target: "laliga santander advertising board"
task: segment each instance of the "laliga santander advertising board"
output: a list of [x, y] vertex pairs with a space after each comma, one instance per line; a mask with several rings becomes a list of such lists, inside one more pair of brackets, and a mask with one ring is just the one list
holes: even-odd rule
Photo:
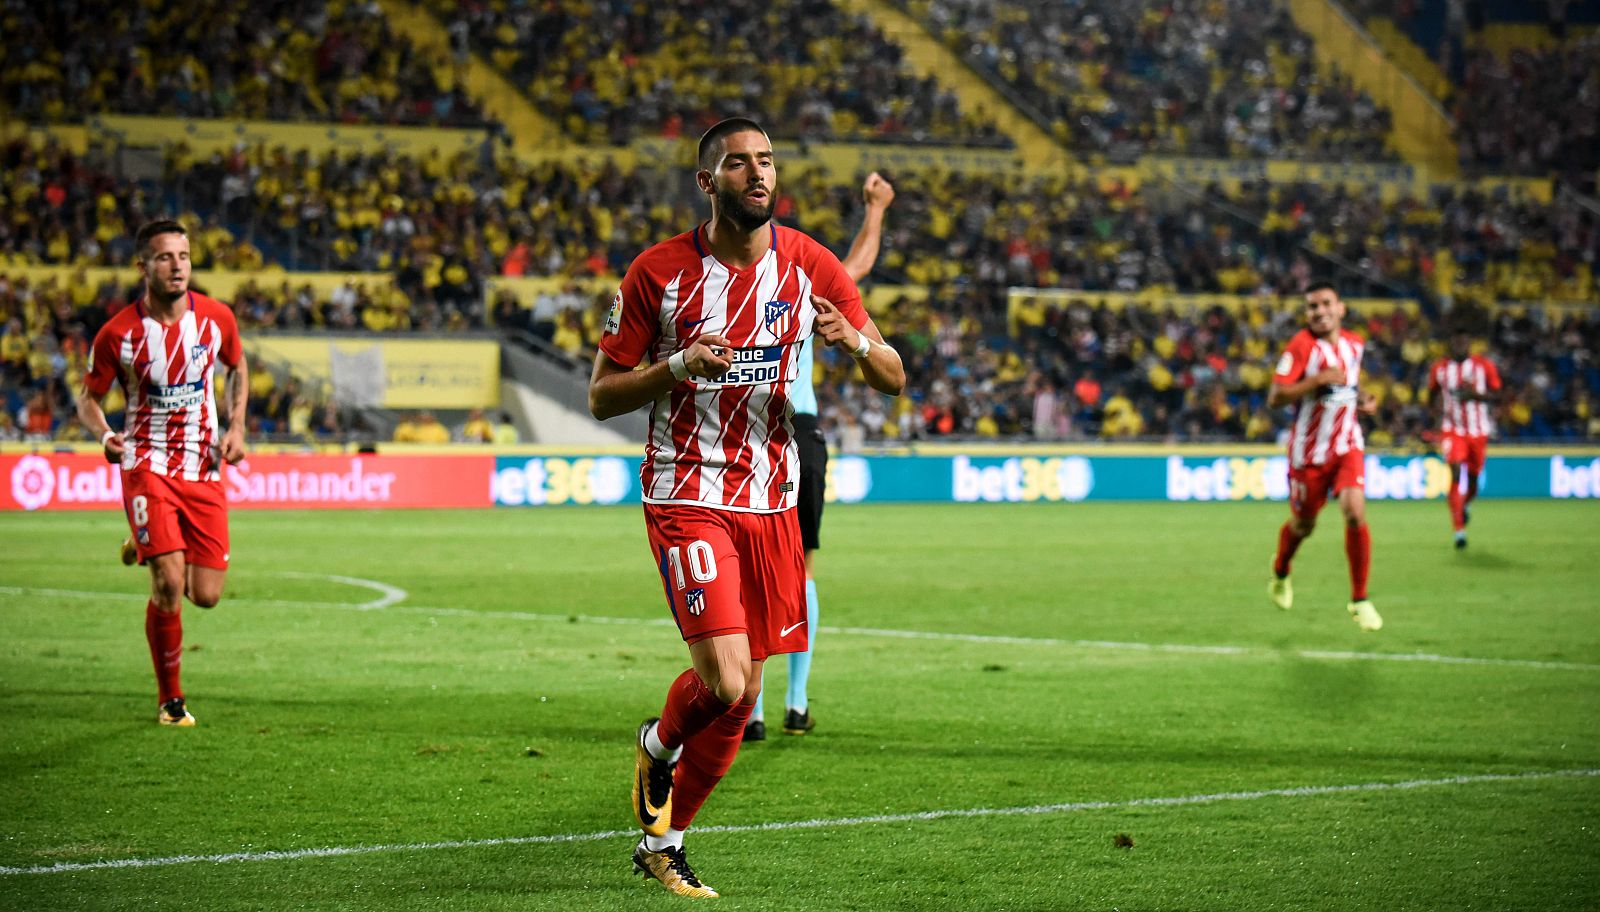
[[[346, 455], [256, 454], [233, 466], [224, 466], [223, 481], [230, 506], [240, 508], [281, 509], [357, 509], [473, 507], [490, 507], [490, 479], [495, 464], [492, 456]], [[122, 508], [121, 469], [92, 454], [42, 453], [0, 457], [0, 510], [73, 510], [118, 509]]]

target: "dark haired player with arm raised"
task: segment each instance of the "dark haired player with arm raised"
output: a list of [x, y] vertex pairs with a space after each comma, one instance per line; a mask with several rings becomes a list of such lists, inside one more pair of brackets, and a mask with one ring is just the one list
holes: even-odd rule
[[811, 238], [771, 222], [778, 174], [770, 139], [754, 121], [736, 117], [713, 126], [700, 140], [696, 181], [712, 205], [710, 220], [641, 254], [629, 267], [604, 328], [589, 388], [591, 412], [602, 420], [652, 403], [650, 434], [640, 475], [651, 558], [692, 663], [669, 687], [661, 715], [639, 725], [632, 801], [643, 836], [633, 853], [635, 868], [681, 896], [717, 896], [690, 868], [683, 847], [684, 832], [733, 761], [761, 682], [762, 663], [768, 656], [805, 649], [804, 561], [795, 509], [798, 463], [788, 392], [797, 375], [800, 342], [812, 335], [853, 355], [870, 386], [897, 395], [905, 383], [903, 365], [862, 308], [857, 290], [835, 256]]

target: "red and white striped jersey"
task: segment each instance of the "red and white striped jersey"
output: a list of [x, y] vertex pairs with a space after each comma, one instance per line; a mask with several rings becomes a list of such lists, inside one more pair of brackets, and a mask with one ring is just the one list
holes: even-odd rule
[[1429, 388], [1435, 395], [1442, 395], [1442, 416], [1441, 432], [1485, 439], [1496, 431], [1489, 403], [1482, 401], [1463, 401], [1458, 394], [1461, 390], [1470, 390], [1480, 395], [1501, 389], [1501, 379], [1493, 362], [1479, 355], [1473, 355], [1463, 360], [1439, 359], [1429, 371]]
[[126, 394], [124, 472], [142, 467], [157, 474], [192, 481], [221, 480], [216, 449], [219, 439], [213, 377], [217, 360], [232, 368], [240, 362], [242, 347], [234, 315], [224, 304], [190, 291], [186, 312], [170, 327], [150, 317], [141, 300], [119, 312], [98, 331], [93, 344], [84, 384], [93, 395], [102, 396], [119, 380]]
[[801, 342], [812, 334], [817, 313], [809, 298], [814, 293], [833, 302], [857, 329], [868, 320], [855, 285], [832, 252], [801, 232], [773, 225], [770, 251], [748, 269], [735, 269], [717, 260], [707, 249], [702, 226], [652, 247], [635, 259], [621, 283], [598, 348], [619, 365], [633, 368], [645, 360], [659, 362], [692, 344], [702, 333], [717, 332], [732, 342], [734, 365], [719, 379], [692, 378], [679, 383], [652, 405], [650, 434], [641, 471], [642, 498], [649, 503], [677, 503], [748, 512], [780, 512], [797, 504], [798, 452], [790, 421], [790, 386], [797, 378]]
[[1364, 450], [1364, 440], [1357, 414], [1357, 403], [1364, 341], [1357, 335], [1342, 328], [1334, 341], [1319, 339], [1305, 328], [1291, 338], [1276, 367], [1273, 382], [1282, 385], [1292, 384], [1331, 367], [1341, 369], [1345, 381], [1311, 393], [1296, 404], [1288, 445], [1291, 468], [1324, 465], [1349, 452]]

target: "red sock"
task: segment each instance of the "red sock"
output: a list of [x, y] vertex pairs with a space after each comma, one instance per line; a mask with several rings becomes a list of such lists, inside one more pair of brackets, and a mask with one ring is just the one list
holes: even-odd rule
[[1346, 526], [1346, 547], [1352, 590], [1351, 601], [1365, 600], [1368, 596], [1367, 590], [1370, 560], [1370, 533], [1367, 525], [1363, 523], [1358, 526]]
[[1463, 505], [1471, 502], [1478, 495], [1478, 485], [1479, 479], [1477, 473], [1469, 473], [1467, 476], [1467, 489], [1465, 493]]
[[681, 674], [670, 687], [656, 732], [663, 745], [674, 750], [729, 711], [731, 707], [709, 690], [694, 669], [690, 668]]
[[1280, 529], [1278, 548], [1274, 563], [1274, 572], [1278, 577], [1283, 577], [1289, 574], [1292, 559], [1304, 537], [1295, 533], [1290, 523], [1286, 522]]
[[182, 625], [180, 612], [164, 613], [157, 610], [154, 602], [148, 603], [145, 628], [158, 685], [158, 701], [163, 704], [169, 700], [183, 695], [179, 680], [182, 650]]
[[1452, 519], [1453, 529], [1460, 532], [1464, 527], [1464, 518], [1463, 511], [1465, 504], [1465, 498], [1458, 485], [1451, 485], [1447, 494], [1447, 500]]
[[701, 806], [732, 764], [741, 744], [746, 723], [754, 709], [754, 703], [740, 702], [731, 707], [699, 733], [687, 739], [684, 751], [676, 768], [672, 797], [671, 826], [676, 829], [687, 829]]

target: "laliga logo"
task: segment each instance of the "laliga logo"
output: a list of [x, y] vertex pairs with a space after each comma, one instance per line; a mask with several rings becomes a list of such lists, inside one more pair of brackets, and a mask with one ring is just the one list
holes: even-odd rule
[[29, 455], [21, 458], [13, 469], [11, 480], [13, 497], [24, 510], [33, 511], [45, 506], [51, 501], [55, 484], [49, 461], [39, 456]]

